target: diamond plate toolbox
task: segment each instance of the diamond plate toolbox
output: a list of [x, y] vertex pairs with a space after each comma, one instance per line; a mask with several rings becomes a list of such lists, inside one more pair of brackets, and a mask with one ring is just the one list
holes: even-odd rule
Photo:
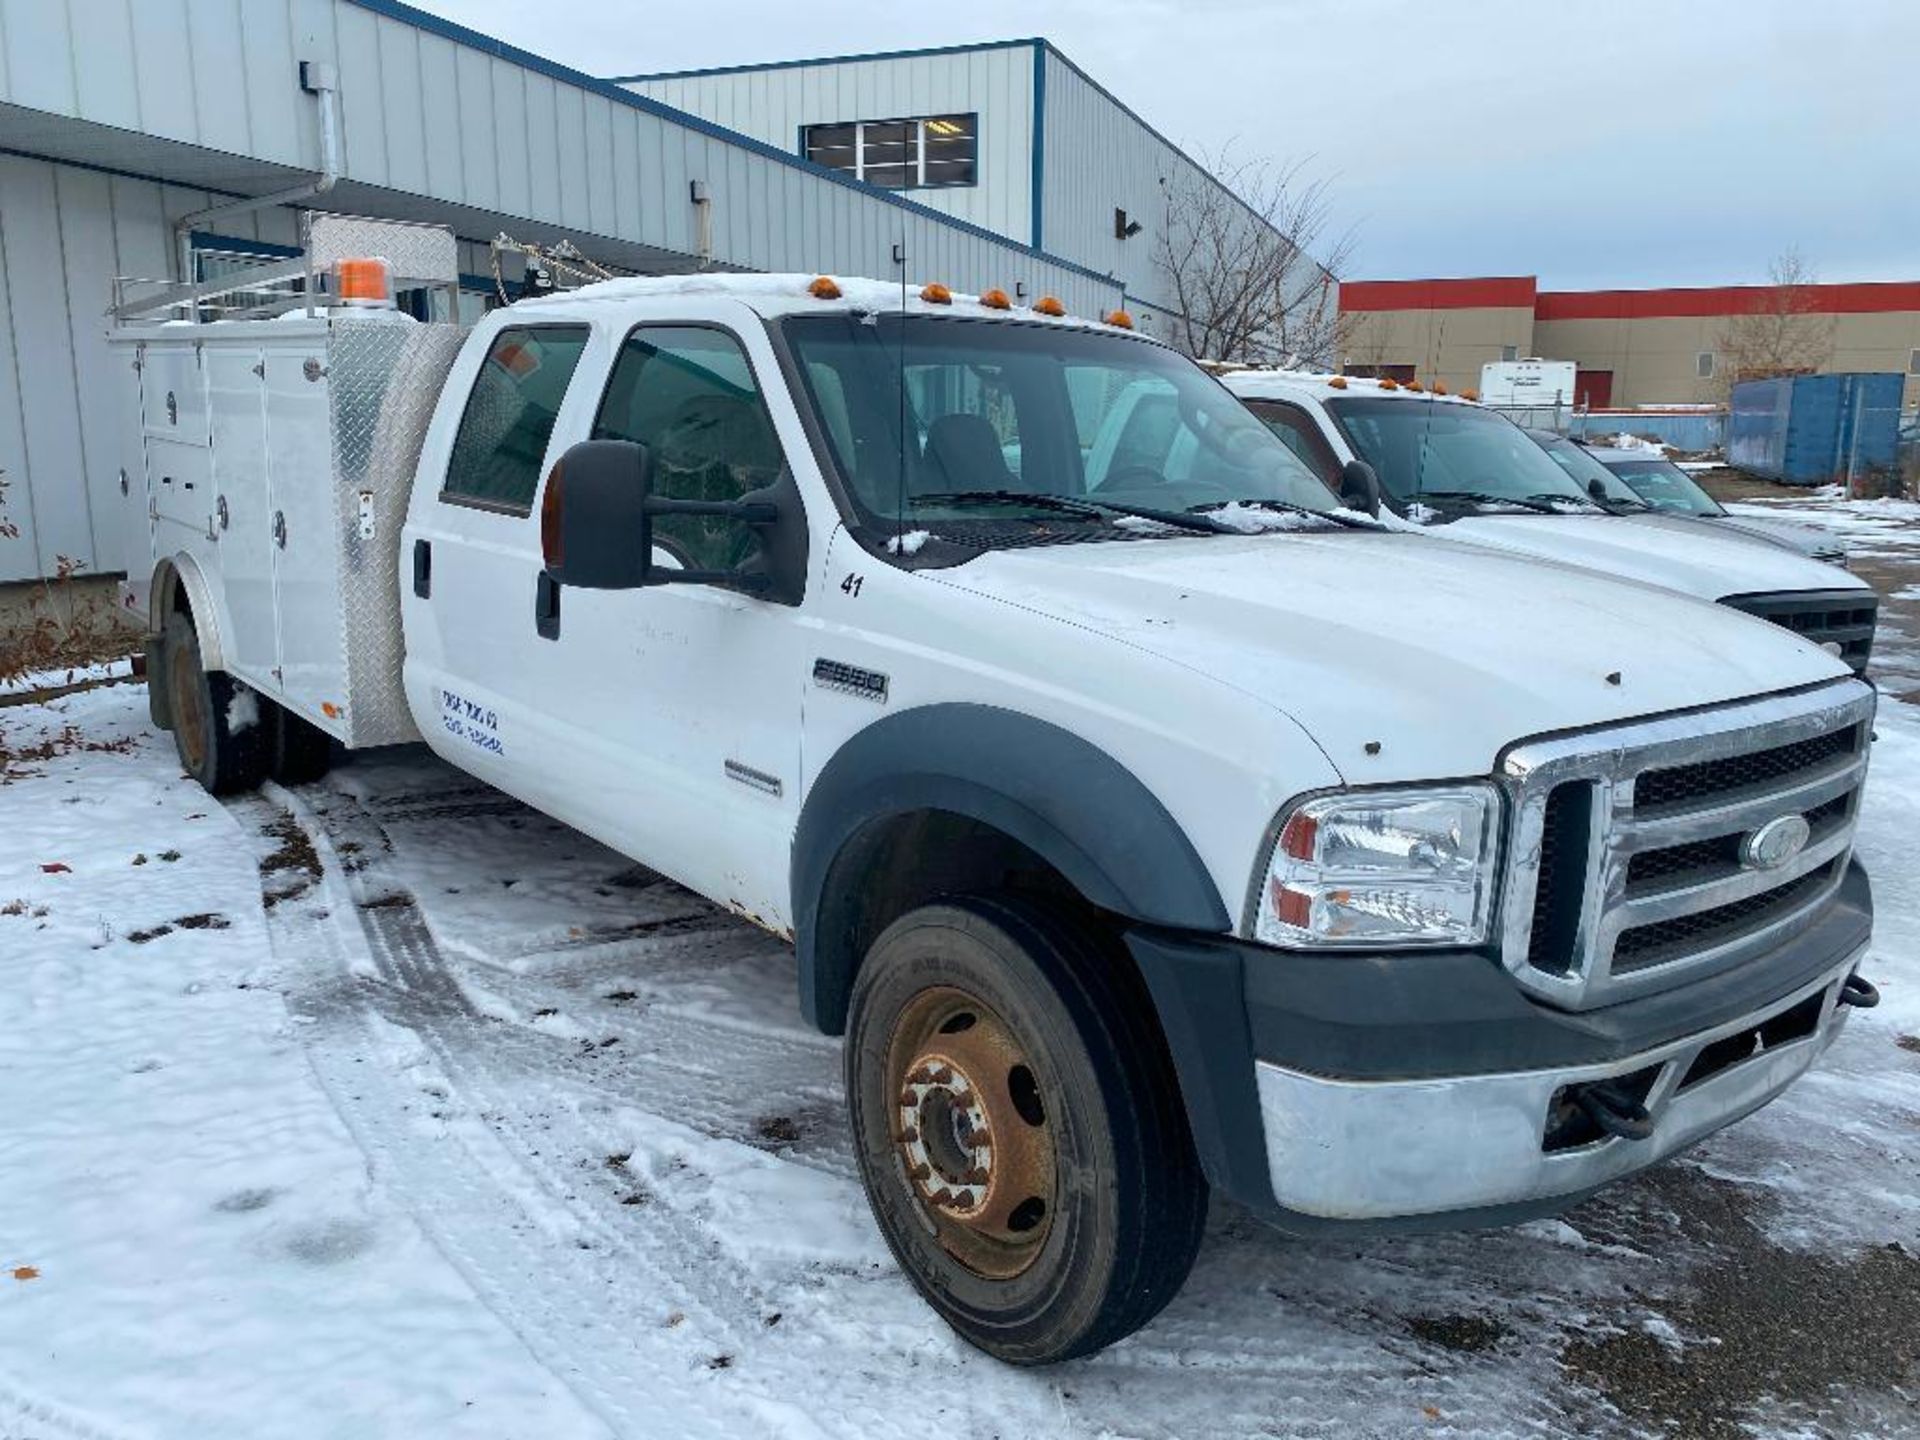
[[339, 585], [347, 692], [345, 698], [346, 743], [357, 748], [418, 740], [403, 690], [399, 568], [401, 535], [419, 453], [445, 378], [468, 332], [453, 324], [401, 324], [342, 319], [330, 322], [327, 355]]

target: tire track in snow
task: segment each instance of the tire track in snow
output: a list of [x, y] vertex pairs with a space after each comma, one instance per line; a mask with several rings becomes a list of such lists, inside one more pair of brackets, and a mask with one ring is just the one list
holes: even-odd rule
[[[728, 1085], [712, 1071], [715, 1046], [732, 1044], [735, 1054], [768, 1051], [755, 1068], [791, 1079], [793, 1043], [730, 1024], [680, 1017], [651, 1026], [647, 1039], [681, 1056], [679, 1063], [639, 1064], [623, 1056], [625, 1082], [615, 1087], [577, 1075], [569, 1042], [494, 1019], [473, 1005], [442, 957], [411, 897], [387, 883], [376, 858], [354, 866], [328, 865], [332, 916], [324, 927], [347, 957], [334, 971], [362, 977], [316, 991], [312, 1011], [358, 1030], [346, 1046], [314, 1045], [322, 1074], [330, 1050], [340, 1094], [371, 1117], [363, 1144], [391, 1167], [402, 1149], [420, 1150], [422, 1099], [478, 1118], [450, 1128], [464, 1152], [457, 1186], [443, 1186], [442, 1166], [416, 1165], [408, 1202], [438, 1241], [469, 1210], [517, 1206], [516, 1249], [498, 1250], [497, 1227], [459, 1247], [456, 1263], [541, 1360], [567, 1376], [585, 1403], [623, 1430], [653, 1434], [659, 1414], [633, 1410], [619, 1399], [715, 1384], [716, 1400], [696, 1399], [704, 1415], [721, 1405], [742, 1407], [753, 1419], [716, 1419], [717, 1433], [810, 1436], [822, 1433], [779, 1381], [786, 1350], [811, 1374], [833, 1342], [834, 1321], [818, 1334], [802, 1320], [771, 1330], [767, 1316], [795, 1308], [794, 1288], [811, 1284], [807, 1267], [776, 1277], [776, 1295], [726, 1251], [698, 1216], [677, 1210], [662, 1186], [644, 1204], [622, 1203], [634, 1178], [600, 1163], [623, 1138], [619, 1109], [640, 1110], [681, 1126], [704, 1114], [713, 1138], [736, 1143], [739, 1118], [714, 1105]], [[433, 1073], [387, 1086], [384, 1104], [369, 1100], [368, 1067], [343, 1052], [365, 1049], [380, 1025], [408, 1032], [432, 1057]], [[364, 858], [385, 852], [384, 837], [367, 834], [372, 819], [355, 805], [320, 816], [299, 796], [272, 788], [268, 792], [307, 829], [322, 856], [337, 857], [336, 837], [350, 836]], [[838, 1415], [865, 1437], [906, 1436], [892, 1406], [868, 1393], [841, 1397]], [[668, 1339], [685, 1367], [627, 1376], [668, 1318]], [[816, 1167], [851, 1177], [852, 1160], [839, 1125], [829, 1127], [842, 1152]], [[800, 1045], [818, 1063], [833, 1056], [830, 1042]], [[764, 1360], [773, 1389], [757, 1392], [755, 1369]]]
[[[375, 858], [346, 875], [375, 959], [402, 988], [433, 1005], [435, 1024], [465, 1057], [481, 1046], [490, 1058], [526, 1077], [578, 1094], [640, 1108], [710, 1136], [768, 1150], [761, 1127], [774, 1120], [805, 1119], [798, 1139], [781, 1145], [782, 1155], [849, 1180], [857, 1174], [841, 1096], [839, 1042], [804, 1032], [780, 1033], [722, 1018], [688, 1014], [669, 1003], [649, 1002], [633, 1010], [584, 996], [563, 978], [445, 955], [411, 894], [385, 881]], [[778, 944], [715, 908], [710, 913], [729, 928], [683, 932], [621, 950], [617, 963], [652, 990], [712, 968], [705, 942], [730, 938], [732, 949]], [[366, 857], [389, 852], [392, 844], [373, 816], [351, 802], [316, 807], [289, 796], [308, 822], [338, 847], [344, 839]], [[484, 1012], [460, 981], [465, 973], [477, 993], [506, 1000], [530, 1017], [550, 1012], [581, 1017], [593, 1037], [582, 1041]], [[663, 953], [679, 962], [665, 966], [653, 963]]]
[[[551, 1218], [538, 1214], [540, 1200], [499, 1179], [522, 1163], [487, 1125], [435, 1126], [424, 1107], [432, 1084], [393, 1075], [394, 1065], [367, 1064], [368, 1058], [393, 1060], [393, 1038], [366, 997], [368, 974], [378, 966], [359, 939], [354, 898], [342, 883], [340, 859], [316, 826], [310, 832], [324, 869], [309, 898], [267, 909], [268, 934], [277, 959], [313, 984], [288, 990], [289, 1006], [305, 1028], [309, 1062], [380, 1180], [394, 1189], [436, 1245], [501, 1321], [589, 1408], [622, 1434], [648, 1432], [647, 1398], [697, 1383], [698, 1371], [728, 1327], [699, 1314], [653, 1343], [634, 1344], [633, 1334], [665, 1330], [668, 1314], [686, 1311], [678, 1285], [656, 1265], [643, 1265], [616, 1284], [592, 1254], [553, 1239]], [[740, 1432], [741, 1417], [719, 1413], [729, 1397], [717, 1394], [684, 1433], [721, 1439]], [[289, 811], [264, 799], [247, 797], [226, 802], [243, 824], [260, 834]]]
[[0, 1382], [0, 1440], [96, 1440], [120, 1440], [124, 1432], [103, 1428], [59, 1406], [30, 1397]]

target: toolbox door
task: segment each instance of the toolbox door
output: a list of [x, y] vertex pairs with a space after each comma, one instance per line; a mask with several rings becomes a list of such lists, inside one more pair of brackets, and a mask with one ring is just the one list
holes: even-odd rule
[[323, 339], [316, 337], [269, 346], [264, 354], [270, 509], [268, 520], [272, 557], [282, 699], [293, 709], [332, 729], [346, 706], [345, 623], [340, 586], [331, 407]]
[[205, 350], [213, 454], [213, 520], [222, 581], [229, 604], [229, 625], [223, 640], [229, 667], [259, 687], [273, 691], [279, 658], [274, 579], [274, 546], [269, 478], [269, 453], [260, 352], [257, 348], [222, 345]]

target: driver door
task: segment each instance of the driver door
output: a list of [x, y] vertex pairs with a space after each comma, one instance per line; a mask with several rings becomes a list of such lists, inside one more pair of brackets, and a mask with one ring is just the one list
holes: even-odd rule
[[[805, 674], [800, 618], [791, 606], [710, 585], [664, 585], [628, 590], [557, 589], [539, 626], [532, 608], [525, 614], [519, 677], [531, 704], [547, 709], [575, 777], [563, 815], [628, 855], [772, 928], [787, 924], [789, 853], [800, 789], [800, 710]], [[653, 495], [688, 500], [732, 500], [774, 482], [786, 465], [756, 369], [773, 365], [771, 353], [754, 356], [743, 336], [716, 324], [639, 325], [624, 336], [592, 415], [590, 437], [643, 443], [653, 458]], [[655, 521], [655, 565], [706, 570], [733, 570], [753, 558], [755, 542], [743, 527], [702, 517], [666, 516]]]

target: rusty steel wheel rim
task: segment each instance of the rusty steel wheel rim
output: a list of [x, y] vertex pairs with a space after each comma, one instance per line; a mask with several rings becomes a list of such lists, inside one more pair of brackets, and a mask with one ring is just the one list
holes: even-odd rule
[[1023, 1273], [1038, 1257], [1050, 1231], [1058, 1186], [1058, 1156], [1052, 1121], [1024, 1047], [1002, 1017], [976, 997], [955, 987], [938, 987], [916, 996], [898, 1020], [888, 1047], [886, 1080], [895, 1155], [908, 1187], [938, 1243], [956, 1261], [982, 1277], [1004, 1281]]
[[196, 771], [200, 769], [205, 759], [209, 724], [197, 668], [182, 663], [187, 657], [175, 655], [169, 668], [169, 689], [172, 701], [172, 719], [188, 769]]

